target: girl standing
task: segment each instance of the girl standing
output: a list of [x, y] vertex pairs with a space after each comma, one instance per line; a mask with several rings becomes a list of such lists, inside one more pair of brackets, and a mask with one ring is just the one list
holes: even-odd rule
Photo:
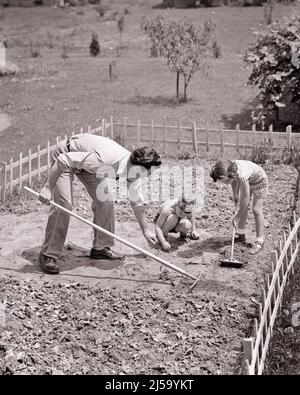
[[228, 167], [224, 161], [218, 161], [212, 168], [210, 175], [215, 182], [218, 180], [225, 184], [230, 184], [232, 188], [233, 198], [237, 208], [237, 212], [233, 220], [233, 224], [236, 229], [237, 236], [236, 241], [244, 242], [246, 241], [245, 232], [245, 228], [247, 217], [249, 204], [252, 196], [253, 196], [253, 211], [256, 227], [256, 240], [250, 252], [252, 254], [258, 253], [262, 248], [265, 240], [264, 231], [264, 226], [263, 203], [267, 193], [268, 187], [268, 179], [264, 170], [258, 165], [253, 162], [245, 160], [233, 160], [235, 161], [230, 161]]

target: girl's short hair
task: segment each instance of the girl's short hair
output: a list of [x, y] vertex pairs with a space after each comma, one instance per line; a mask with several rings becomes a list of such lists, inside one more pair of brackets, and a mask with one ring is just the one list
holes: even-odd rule
[[213, 180], [215, 182], [221, 178], [221, 177], [226, 175], [227, 173], [227, 168], [225, 162], [220, 160], [215, 164], [211, 170], [210, 175], [210, 176]]

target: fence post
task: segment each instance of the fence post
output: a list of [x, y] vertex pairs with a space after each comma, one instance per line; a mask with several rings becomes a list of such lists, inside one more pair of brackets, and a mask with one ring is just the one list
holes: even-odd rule
[[240, 126], [238, 123], [236, 126], [236, 148], [238, 152], [240, 148]]
[[6, 200], [6, 192], [7, 174], [7, 164], [6, 162], [2, 162], [2, 170], [3, 174], [2, 185], [2, 190], [1, 197], [4, 204]]
[[[282, 281], [283, 281], [285, 273], [284, 272], [284, 268], [285, 258], [283, 255], [282, 260], [281, 267], [281, 271]], [[283, 247], [283, 243], [280, 237], [279, 242], [280, 257], [282, 255]]]
[[254, 373], [251, 368], [252, 361], [253, 357], [254, 341], [252, 337], [248, 338], [243, 339], [242, 344], [244, 356], [245, 363], [246, 362], [248, 361], [248, 373], [249, 375], [253, 375]]
[[254, 136], [253, 141], [253, 145], [256, 144], [257, 140], [256, 125], [257, 124], [253, 124], [252, 127], [252, 131]]
[[22, 159], [23, 161], [22, 155], [22, 151], [19, 156], [19, 190], [21, 193], [22, 189], [22, 174], [23, 166]]
[[209, 152], [209, 124], [207, 120], [206, 125], [206, 152]]
[[141, 123], [139, 118], [137, 121], [137, 147], [140, 147], [140, 133], [141, 135], [140, 125]]
[[[293, 226], [294, 224], [294, 227], [297, 222], [296, 212], [294, 210], [293, 215]], [[298, 242], [298, 232], [296, 232], [295, 235], [295, 242], [297, 248]]]
[[192, 138], [194, 151], [196, 154], [197, 156], [198, 152], [198, 148], [197, 135], [196, 121], [192, 122]]
[[104, 133], [105, 138], [107, 135], [106, 130], [107, 126], [106, 122], [106, 118], [103, 119]]
[[10, 193], [12, 193], [13, 189], [13, 158], [11, 158], [10, 161]]
[[221, 122], [220, 129], [220, 137], [221, 149], [221, 153], [225, 152], [224, 151], [224, 136], [223, 129], [223, 125]]
[[31, 155], [32, 157], [31, 153], [31, 149], [29, 149], [28, 156], [28, 165], [29, 177], [29, 181], [28, 179], [29, 186], [31, 186], [32, 180], [32, 165], [31, 161], [32, 161]]
[[[272, 313], [272, 303], [273, 291], [271, 294], [269, 307], [268, 308], [268, 313], [269, 325], [270, 325]], [[270, 291], [271, 280], [270, 282], [270, 277], [267, 273], [266, 278], [266, 289], [268, 295]], [[275, 301], [274, 302], [275, 304]]]
[[[278, 254], [276, 250], [272, 250], [271, 253], [271, 259], [274, 266], [274, 271], [273, 276], [276, 271], [278, 260]], [[275, 278], [275, 285], [274, 290], [276, 293], [275, 297], [277, 300], [277, 297], [280, 291], [280, 274], [278, 270], [277, 282]], [[277, 287], [277, 292], [276, 290]]]
[[41, 157], [40, 152], [40, 145], [38, 145], [37, 150], [37, 165], [38, 175], [38, 179], [40, 182], [41, 174], [41, 162], [40, 155]]
[[124, 117], [124, 124], [123, 133], [124, 145], [125, 145], [127, 137], [127, 130], [126, 125], [127, 121], [127, 117]]
[[163, 152], [167, 151], [166, 150], [166, 139], [167, 129], [166, 118], [164, 115], [163, 122]]
[[154, 131], [154, 122], [152, 118], [151, 123], [151, 133], [150, 135], [151, 147], [153, 147], [153, 143]]
[[179, 119], [177, 127], [177, 131], [178, 135], [177, 140], [177, 148], [178, 152], [180, 152], [180, 148], [181, 134], [181, 119]]
[[104, 130], [105, 126], [105, 122], [104, 117], [101, 122], [101, 136], [105, 136], [105, 128]]
[[113, 116], [111, 116], [110, 119], [110, 134], [112, 141], [114, 138], [114, 129], [113, 120]]
[[290, 125], [288, 125], [286, 129], [286, 140], [287, 146], [290, 150], [292, 143], [292, 126]]
[[50, 142], [48, 139], [47, 146], [47, 170], [49, 176], [50, 170]]
[[84, 133], [83, 128], [84, 127], [81, 127], [80, 132], [80, 134], [83, 134]]
[[269, 142], [272, 143], [273, 141], [273, 125], [270, 125], [269, 128]]

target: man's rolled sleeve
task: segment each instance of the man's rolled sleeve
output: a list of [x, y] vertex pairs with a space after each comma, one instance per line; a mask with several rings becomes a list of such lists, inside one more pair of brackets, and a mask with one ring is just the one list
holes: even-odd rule
[[147, 203], [142, 193], [141, 182], [140, 178], [137, 181], [131, 182], [128, 183], [128, 195], [130, 203], [132, 207], [142, 207], [146, 206]]

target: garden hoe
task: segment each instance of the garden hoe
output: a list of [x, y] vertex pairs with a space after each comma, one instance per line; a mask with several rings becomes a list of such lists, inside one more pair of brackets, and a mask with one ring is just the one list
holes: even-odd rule
[[[197, 277], [170, 263], [162, 258], [158, 257], [142, 248], [112, 233], [89, 221], [69, 210], [52, 201], [48, 202], [54, 206], [83, 222], [97, 230], [105, 234], [110, 236], [124, 244], [145, 255], [170, 268], [194, 280], [195, 280], [189, 290], [190, 291], [197, 285], [200, 279], [201, 273]], [[25, 186], [24, 189], [39, 198], [39, 193]]]
[[243, 263], [235, 259], [234, 259], [233, 255], [234, 251], [235, 233], [235, 227], [233, 227], [233, 231], [231, 249], [231, 254], [230, 258], [222, 260], [220, 260], [220, 266], [223, 267], [230, 267], [239, 268], [243, 266]]

